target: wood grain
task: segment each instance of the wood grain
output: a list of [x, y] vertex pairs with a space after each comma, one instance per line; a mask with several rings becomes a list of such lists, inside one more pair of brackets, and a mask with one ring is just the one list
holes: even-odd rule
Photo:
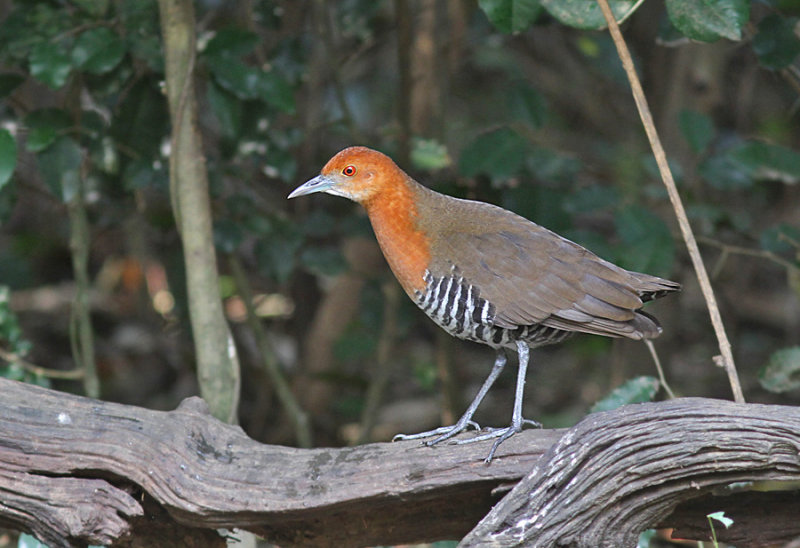
[[260, 444], [247, 437], [241, 429], [211, 418], [202, 400], [191, 397], [173, 411], [165, 412], [97, 401], [0, 378], [0, 525], [28, 531], [55, 548], [92, 543], [119, 546], [225, 546], [215, 529], [248, 529], [282, 546], [363, 546], [464, 538], [462, 546], [635, 546], [639, 531], [654, 526], [676, 528], [682, 537], [709, 538], [706, 514], [722, 510], [735, 519], [732, 528], [717, 527], [717, 537], [744, 546], [762, 546], [800, 536], [798, 521], [800, 469], [800, 413], [797, 408], [736, 403], [696, 398], [627, 406], [614, 411], [590, 415], [570, 430], [527, 430], [503, 444], [491, 466], [482, 463], [490, 442], [429, 448], [414, 442], [378, 443], [348, 448], [299, 449]]

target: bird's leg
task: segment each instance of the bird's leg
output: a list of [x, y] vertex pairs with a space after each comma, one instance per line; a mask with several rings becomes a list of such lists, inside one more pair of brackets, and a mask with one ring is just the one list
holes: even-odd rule
[[529, 346], [524, 341], [516, 341], [519, 358], [519, 363], [515, 396], [511, 425], [505, 428], [493, 429], [488, 433], [480, 435], [470, 439], [457, 441], [458, 444], [471, 443], [488, 439], [497, 438], [485, 460], [487, 464], [491, 462], [497, 449], [501, 443], [522, 430], [525, 424], [530, 424], [540, 428], [541, 426], [538, 422], [522, 419], [522, 407], [527, 368], [529, 360]]
[[455, 425], [442, 427], [433, 430], [411, 435], [401, 434], [395, 435], [392, 441], [418, 439], [434, 436], [438, 436], [437, 438], [424, 444], [431, 446], [448, 439], [466, 430], [469, 426], [473, 426], [477, 430], [481, 428], [472, 420], [473, 415], [495, 381], [502, 371], [507, 361], [506, 353], [504, 349], [498, 349], [497, 354], [492, 370], [475, 397], [468, 407], [466, 411]]

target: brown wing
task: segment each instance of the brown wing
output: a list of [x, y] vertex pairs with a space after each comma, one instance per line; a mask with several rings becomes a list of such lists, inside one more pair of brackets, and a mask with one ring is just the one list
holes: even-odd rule
[[678, 289], [678, 284], [656, 277], [628, 271], [598, 257], [586, 249], [524, 218], [497, 207], [477, 202], [454, 200], [447, 208], [458, 207], [458, 215], [447, 215], [447, 224], [435, 221], [437, 237], [432, 244], [431, 272], [436, 276], [446, 274], [455, 266], [468, 282], [478, 287], [482, 298], [489, 300], [496, 308], [494, 325], [509, 328], [540, 323], [555, 328], [611, 336], [623, 336], [638, 339], [656, 337], [661, 329], [653, 318], [639, 311], [644, 301]]

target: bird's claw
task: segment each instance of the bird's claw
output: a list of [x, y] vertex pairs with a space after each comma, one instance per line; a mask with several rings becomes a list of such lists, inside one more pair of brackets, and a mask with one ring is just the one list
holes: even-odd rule
[[513, 424], [507, 427], [489, 427], [484, 429], [484, 433], [471, 438], [453, 441], [456, 444], [465, 444], [484, 441], [491, 439], [497, 438], [484, 461], [487, 465], [491, 462], [500, 444], [523, 429], [526, 424], [535, 428], [540, 428], [543, 426], [536, 421], [524, 419], [518, 424]]
[[423, 432], [415, 434], [398, 434], [393, 437], [392, 442], [396, 441], [420, 439], [437, 436], [437, 438], [428, 442], [424, 442], [424, 445], [431, 446], [436, 444], [469, 429], [470, 427], [479, 432], [481, 429], [480, 425], [474, 421], [468, 420], [463, 425], [459, 423], [449, 426], [440, 427], [433, 430]]
[[[487, 427], [482, 430], [485, 432], [494, 434], [491, 436], [487, 437], [479, 436], [483, 439], [487, 439], [503, 434], [498, 434], [495, 432], [503, 432], [513, 427], [509, 426], [510, 427]], [[543, 427], [543, 425], [536, 421], [527, 419], [523, 419], [522, 421], [520, 430], [526, 426], [528, 426], [539, 429]], [[467, 440], [463, 440], [462, 443], [465, 441]]]

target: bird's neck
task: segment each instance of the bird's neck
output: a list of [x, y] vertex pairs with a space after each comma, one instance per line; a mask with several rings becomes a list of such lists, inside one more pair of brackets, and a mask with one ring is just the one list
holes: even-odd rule
[[417, 183], [406, 176], [403, 180], [384, 190], [368, 202], [363, 204], [367, 212], [377, 239], [388, 264], [406, 292], [412, 299], [416, 299], [416, 292], [422, 292], [425, 287], [424, 276], [430, 262], [430, 246], [428, 238], [419, 227], [417, 222], [418, 210], [417, 206], [418, 194]]

